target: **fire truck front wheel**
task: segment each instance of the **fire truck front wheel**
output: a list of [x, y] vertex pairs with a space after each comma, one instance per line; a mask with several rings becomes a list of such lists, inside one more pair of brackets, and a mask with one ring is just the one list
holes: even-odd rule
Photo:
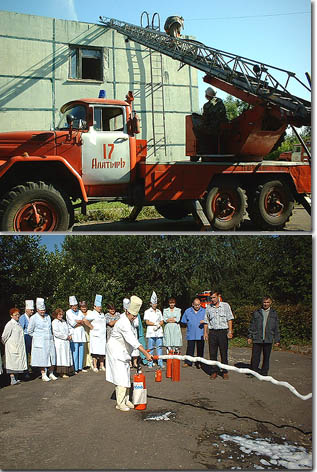
[[274, 181], [269, 181], [261, 185], [259, 185], [256, 191], [252, 205], [252, 209], [249, 213], [251, 221], [261, 229], [266, 230], [282, 230], [289, 219], [291, 217], [294, 206], [294, 199], [287, 184], [279, 180]]
[[218, 186], [213, 186], [207, 195], [205, 202], [206, 214], [214, 230], [229, 231], [238, 228], [244, 219], [246, 214], [247, 200], [245, 191], [240, 187], [236, 185], [228, 186], [225, 183]]
[[64, 231], [69, 228], [70, 214], [70, 204], [67, 200], [67, 197], [63, 197], [60, 191], [56, 189], [53, 185], [39, 181], [37, 182], [27, 182], [13, 188], [1, 199], [0, 206], [1, 231], [32, 231], [36, 232], [49, 231]]

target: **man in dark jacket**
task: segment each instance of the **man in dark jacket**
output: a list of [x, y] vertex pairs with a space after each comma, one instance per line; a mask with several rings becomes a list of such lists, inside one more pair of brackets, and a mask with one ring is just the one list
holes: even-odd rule
[[249, 329], [248, 344], [253, 343], [252, 348], [251, 369], [259, 373], [258, 367], [260, 362], [261, 353], [263, 353], [263, 357], [261, 373], [263, 375], [268, 375], [269, 367], [269, 361], [272, 348], [273, 340], [275, 341], [275, 346], [280, 346], [279, 321], [278, 316], [275, 310], [271, 308], [272, 300], [270, 296], [265, 296], [262, 300], [262, 307], [254, 312], [252, 318]]

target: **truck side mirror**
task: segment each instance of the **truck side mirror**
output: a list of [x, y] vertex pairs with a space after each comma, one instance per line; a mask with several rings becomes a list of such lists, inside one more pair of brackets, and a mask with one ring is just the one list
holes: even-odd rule
[[74, 117], [72, 114], [67, 114], [66, 116], [66, 120], [69, 127], [69, 138], [67, 139], [71, 140], [72, 136], [73, 124], [75, 118]]
[[138, 115], [134, 112], [134, 116], [131, 121], [132, 123], [132, 130], [133, 134], [139, 134], [141, 130], [140, 127], [140, 119]]

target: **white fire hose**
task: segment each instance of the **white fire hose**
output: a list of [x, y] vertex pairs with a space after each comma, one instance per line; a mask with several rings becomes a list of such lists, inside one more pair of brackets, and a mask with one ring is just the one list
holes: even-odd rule
[[157, 358], [164, 360], [168, 359], [172, 359], [187, 360], [194, 363], [195, 362], [203, 363], [209, 365], [216, 365], [224, 369], [234, 371], [243, 374], [251, 374], [260, 380], [270, 382], [276, 385], [280, 385], [287, 388], [295, 395], [299, 398], [303, 400], [307, 400], [312, 398], [312, 392], [306, 395], [302, 395], [291, 385], [287, 382], [283, 381], [278, 381], [270, 376], [265, 376], [261, 375], [254, 371], [248, 368], [239, 368], [223, 364], [217, 361], [207, 360], [203, 358], [199, 357], [194, 357], [186, 355], [161, 355]]

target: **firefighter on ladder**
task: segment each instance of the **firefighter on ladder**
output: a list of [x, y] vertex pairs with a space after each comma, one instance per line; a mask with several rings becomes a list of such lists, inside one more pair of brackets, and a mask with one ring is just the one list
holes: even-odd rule
[[146, 351], [135, 336], [131, 323], [137, 317], [143, 301], [138, 297], [133, 295], [130, 299], [130, 303], [125, 314], [124, 312], [115, 324], [110, 337], [107, 343], [106, 352], [106, 380], [116, 385], [116, 408], [122, 411], [128, 411], [135, 407], [129, 399], [129, 389], [131, 385], [130, 376], [130, 368], [131, 354], [134, 349], [138, 349], [145, 356], [148, 361], [152, 360], [153, 356]]
[[166, 21], [164, 25], [164, 29], [167, 34], [172, 37], [180, 37], [181, 35], [181, 31], [184, 27], [184, 18], [180, 16], [171, 16], [166, 19]]

